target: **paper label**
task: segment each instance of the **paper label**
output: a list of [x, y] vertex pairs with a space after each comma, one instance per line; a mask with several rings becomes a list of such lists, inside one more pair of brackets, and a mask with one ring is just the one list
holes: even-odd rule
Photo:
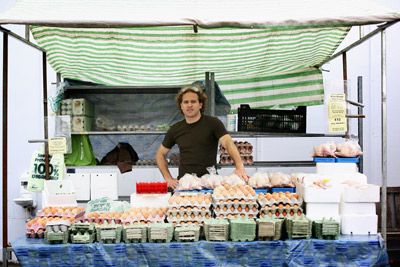
[[90, 212], [101, 211], [99, 212], [110, 211], [111, 209], [111, 204], [112, 200], [106, 197], [102, 197], [104, 198], [101, 198], [89, 201], [86, 208], [86, 212]]
[[49, 139], [49, 154], [53, 155], [56, 154], [63, 154], [67, 153], [67, 146], [66, 137], [54, 137]]
[[337, 94], [331, 94], [328, 99], [328, 131], [331, 133], [342, 133], [347, 131], [347, 127], [346, 108], [345, 94], [341, 93]]

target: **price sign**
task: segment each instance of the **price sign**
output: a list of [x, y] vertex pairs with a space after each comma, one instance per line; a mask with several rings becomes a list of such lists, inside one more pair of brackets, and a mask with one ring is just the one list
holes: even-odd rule
[[64, 137], [54, 137], [49, 139], [49, 154], [53, 155], [56, 154], [63, 154], [67, 153], [67, 145], [66, 138]]
[[347, 131], [346, 105], [345, 98], [345, 94], [332, 94], [329, 96], [328, 103], [328, 131], [331, 133], [342, 133]]

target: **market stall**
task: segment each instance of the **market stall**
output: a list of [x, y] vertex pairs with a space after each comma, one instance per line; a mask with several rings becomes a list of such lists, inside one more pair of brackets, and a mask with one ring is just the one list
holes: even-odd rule
[[[372, 5], [366, 5], [364, 1], [325, 3], [306, 1], [296, 4], [289, 1], [285, 2], [259, 1], [238, 3], [185, 1], [167, 2], [150, 1], [142, 2], [123, 1], [111, 3], [107, 1], [83, 2], [59, 1], [60, 6], [43, 2], [21, 1], [12, 9], [0, 15], [0, 23], [31, 24], [34, 37], [45, 51], [44, 56], [63, 77], [111, 85], [173, 85], [186, 84], [200, 79], [205, 71], [211, 70], [217, 73], [223, 91], [234, 109], [244, 101], [258, 107], [320, 104], [323, 100], [322, 75], [319, 68], [333, 53], [351, 26], [397, 21], [400, 17], [398, 13]], [[303, 241], [290, 241], [238, 243], [226, 243], [221, 250], [238, 251], [248, 249], [247, 261], [251, 253], [258, 254], [260, 249], [275, 247], [281, 252], [286, 249], [295, 259], [298, 252], [293, 248], [299, 247], [303, 255], [313, 255], [319, 246], [326, 247], [328, 258], [334, 253], [352, 248], [349, 254], [352, 259], [357, 255], [370, 256], [367, 262], [379, 263], [385, 261], [385, 254], [381, 248], [379, 235], [366, 240], [355, 240], [357, 249], [353, 243], [342, 238], [337, 241]], [[39, 250], [53, 254], [56, 247], [60, 253], [79, 250], [90, 251], [108, 249], [119, 251], [130, 251], [134, 254], [152, 250], [189, 248], [193, 255], [201, 254], [198, 259], [206, 266], [210, 251], [218, 252], [213, 243], [204, 242], [188, 244], [101, 245], [97, 244], [83, 245], [49, 246], [41, 242], [18, 240], [12, 244], [21, 261], [27, 260]], [[6, 219], [3, 228], [3, 249], [8, 247], [8, 227]], [[7, 202], [7, 172], [3, 169], [3, 199]], [[3, 130], [3, 154], [7, 145], [7, 119]], [[159, 55], [163, 53], [178, 56], [163, 60]], [[317, 262], [302, 257], [299, 262], [313, 264]], [[232, 262], [240, 265], [244, 259], [232, 257]], [[158, 48], [156, 42], [161, 40], [169, 45]], [[77, 46], [69, 45], [75, 42], [71, 36], [79, 36]], [[3, 218], [7, 218], [7, 206], [3, 205]], [[151, 258], [136, 264], [150, 264]], [[231, 44], [216, 45], [226, 39]], [[359, 254], [370, 249], [377, 253]], [[146, 56], [152, 53], [158, 55], [156, 59]], [[382, 31], [392, 24], [385, 24], [378, 32]], [[7, 114], [7, 105], [3, 105], [3, 114]], [[179, 56], [186, 53], [194, 53], [184, 58]], [[279, 92], [279, 83], [286, 91]], [[288, 265], [292, 256], [288, 256], [285, 261]], [[129, 66], [127, 61], [135, 59], [134, 63]], [[3, 164], [7, 164], [7, 154], [5, 154]], [[116, 38], [117, 43], [106, 43]], [[8, 86], [3, 86], [5, 97]], [[216, 255], [218, 262], [225, 262]], [[186, 45], [190, 50], [179, 48]], [[198, 249], [205, 249], [203, 255]], [[261, 265], [262, 260], [257, 259], [257, 263]], [[242, 264], [253, 265], [251, 261]], [[140, 44], [135, 42], [143, 37]], [[317, 6], [321, 12], [315, 12]], [[78, 49], [86, 52], [77, 53]], [[99, 50], [103, 57], [98, 57]], [[181, 42], [187, 39], [191, 42]], [[346, 261], [341, 258], [336, 261]]]

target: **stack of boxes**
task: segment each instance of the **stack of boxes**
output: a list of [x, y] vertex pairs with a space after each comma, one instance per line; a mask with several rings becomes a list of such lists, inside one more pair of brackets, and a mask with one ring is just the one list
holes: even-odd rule
[[92, 130], [94, 113], [94, 105], [87, 100], [83, 98], [77, 99], [66, 99], [61, 101], [61, 106], [60, 115], [71, 115], [71, 122], [72, 128], [71, 126], [73, 132], [86, 132]]

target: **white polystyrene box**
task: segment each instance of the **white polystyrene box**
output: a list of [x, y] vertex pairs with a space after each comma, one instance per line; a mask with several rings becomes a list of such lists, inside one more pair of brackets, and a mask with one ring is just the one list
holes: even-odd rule
[[159, 194], [138, 194], [135, 193], [131, 194], [130, 199], [131, 207], [167, 207], [168, 205], [168, 201], [171, 196], [171, 193]]
[[90, 200], [90, 173], [67, 173], [65, 179], [67, 180], [71, 180], [76, 191], [76, 197], [78, 201], [85, 201]]
[[296, 186], [299, 190], [299, 194], [302, 195], [304, 201], [308, 203], [310, 202], [327, 203], [339, 203], [340, 201], [341, 196], [342, 192], [342, 186], [340, 185], [332, 185], [329, 187], [325, 189], [318, 187], [310, 185], [309, 186], [301, 185]]
[[44, 180], [44, 189], [42, 193], [42, 207], [48, 207], [53, 206], [66, 207], [77, 206], [76, 195], [74, 187], [72, 181], [68, 180]]
[[339, 203], [306, 203], [306, 209], [305, 213], [308, 218], [315, 220], [317, 220], [325, 218], [338, 218], [339, 216]]
[[351, 215], [355, 214], [366, 215], [376, 215], [376, 205], [375, 203], [347, 202], [341, 202], [339, 206], [340, 214], [343, 215]]
[[118, 190], [117, 173], [91, 173], [90, 178], [91, 176], [91, 198], [92, 200], [103, 197], [108, 197], [113, 200], [117, 200], [118, 198]]
[[362, 185], [345, 186], [343, 191], [342, 200], [344, 202], [380, 202], [380, 187], [376, 185], [370, 184], [365, 184], [363, 185]]
[[348, 173], [329, 173], [325, 174], [315, 173], [305, 173], [298, 179], [300, 180], [306, 185], [312, 184], [315, 182], [313, 181], [329, 179], [327, 180], [329, 180], [331, 184], [341, 184], [341, 183], [350, 181], [355, 183], [362, 184], [367, 184], [367, 179], [366, 175], [363, 174], [358, 172], [352, 172]]
[[358, 172], [358, 168], [356, 163], [333, 163], [323, 162], [320, 162], [316, 163], [316, 172], [319, 174], [323, 174], [342, 173], [354, 173]]
[[341, 218], [341, 233], [347, 235], [351, 234], [356, 235], [360, 235], [377, 234], [378, 219], [378, 215], [362, 215], [355, 214], [351, 215], [342, 215]]

